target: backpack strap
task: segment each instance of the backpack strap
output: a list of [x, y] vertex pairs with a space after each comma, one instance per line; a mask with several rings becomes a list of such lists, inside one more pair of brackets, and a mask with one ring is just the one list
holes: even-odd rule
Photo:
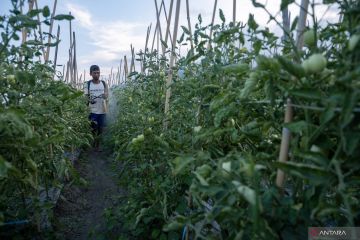
[[90, 84], [91, 80], [89, 80], [88, 82], [87, 80], [87, 85], [88, 95], [90, 95]]

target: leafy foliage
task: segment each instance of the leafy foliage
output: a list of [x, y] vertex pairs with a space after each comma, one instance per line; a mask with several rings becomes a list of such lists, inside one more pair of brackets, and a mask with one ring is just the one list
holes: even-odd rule
[[54, 207], [49, 199], [40, 200], [40, 193], [45, 190], [46, 196], [50, 187], [60, 185], [65, 179], [76, 175], [71, 162], [64, 154], [67, 151], [88, 144], [91, 138], [87, 117], [87, 109], [82, 93], [60, 81], [53, 80], [55, 73], [51, 64], [43, 64], [37, 60], [43, 46], [40, 41], [30, 40], [20, 45], [18, 34], [22, 28], [27, 28], [28, 32], [38, 29], [38, 22], [34, 19], [41, 11], [46, 18], [50, 15], [48, 6], [38, 12], [22, 15], [19, 10], [20, 1], [12, 1], [14, 9], [7, 15], [1, 16], [0, 28], [2, 39], [0, 46], [0, 180], [0, 238], [8, 238], [11, 231], [7, 231], [6, 223], [22, 220], [28, 220], [31, 227], [40, 226], [40, 215]]
[[[165, 83], [164, 69], [168, 66], [165, 57], [157, 63], [154, 52], [146, 56], [147, 75], [139, 74], [135, 80], [129, 81], [118, 89], [119, 116], [113, 126], [113, 138], [119, 161], [124, 161], [124, 169], [119, 177], [126, 186], [128, 194], [114, 211], [117, 218], [125, 223], [125, 227], [134, 237], [152, 239], [178, 239], [185, 227], [195, 239], [303, 239], [307, 237], [307, 226], [355, 226], [359, 221], [359, 140], [359, 95], [358, 72], [360, 48], [348, 48], [348, 36], [358, 33], [360, 21], [354, 12], [359, 7], [355, 4], [345, 4], [338, 1], [344, 16], [342, 22], [322, 27], [316, 24], [317, 45], [298, 51], [292, 38], [282, 42], [267, 29], [262, 30], [250, 14], [247, 29], [241, 24], [213, 26], [214, 40], [211, 49], [206, 48], [209, 39], [200, 17], [193, 36], [195, 47], [185, 58], [180, 58], [176, 68], [185, 71], [185, 77], [175, 76], [173, 80], [169, 116], [163, 114]], [[278, 163], [278, 159], [282, 131], [292, 132], [289, 163]], [[300, 62], [319, 52], [327, 59], [326, 67], [308, 73]], [[283, 124], [284, 105], [286, 98], [291, 98], [294, 105], [295, 117], [291, 123]], [[279, 189], [275, 184], [276, 174], [280, 168], [287, 174], [285, 189]], [[164, 119], [168, 121], [167, 129], [162, 128]], [[282, 1], [282, 8], [293, 1]], [[264, 8], [262, 4], [253, 1], [256, 7]]]

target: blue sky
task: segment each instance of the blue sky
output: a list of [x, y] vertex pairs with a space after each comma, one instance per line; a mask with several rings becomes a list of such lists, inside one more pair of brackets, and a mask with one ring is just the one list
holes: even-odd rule
[[[89, 77], [88, 69], [91, 64], [98, 64], [103, 75], [108, 75], [112, 68], [117, 69], [121, 60], [126, 54], [129, 61], [130, 55], [130, 44], [133, 44], [136, 52], [144, 48], [147, 28], [152, 22], [152, 31], [154, 31], [156, 20], [155, 4], [153, 0], [58, 0], [56, 13], [69, 13], [69, 10], [76, 17], [72, 22], [72, 29], [76, 32], [77, 48], [77, 57], [79, 76], [85, 69], [87, 80]], [[280, 34], [281, 32], [276, 26], [274, 22], [267, 23], [269, 18], [263, 10], [252, 7], [251, 0], [237, 0], [237, 21], [241, 21], [246, 22], [250, 13], [254, 13], [256, 21], [261, 25], [269, 27]], [[214, 0], [189, 0], [191, 20], [192, 24], [196, 24], [198, 14], [202, 14], [203, 24], [210, 24]], [[69, 40], [69, 24], [66, 22], [59, 22], [61, 26], [61, 42], [59, 46], [58, 64], [65, 64], [68, 58]], [[218, 0], [218, 7], [223, 10], [227, 21], [232, 21], [232, 8], [233, 0]], [[326, 12], [324, 21], [330, 20], [334, 21], [338, 19], [336, 8], [332, 8], [327, 11], [325, 6], [317, 6], [317, 15], [322, 17], [322, 13]], [[267, 8], [281, 21], [281, 14], [278, 14], [281, 0], [258, 0], [259, 2], [267, 3]], [[187, 26], [185, 0], [182, 0], [180, 15], [180, 24]], [[10, 0], [0, 0], [0, 14], [4, 14], [10, 5]], [[39, 8], [48, 5], [52, 10], [53, 4], [53, 0], [38, 0]], [[298, 13], [298, 7], [294, 3], [289, 10], [292, 11], [292, 20]], [[166, 8], [169, 9], [170, 0], [164, 0]], [[162, 21], [162, 31], [165, 32], [165, 22], [163, 16]], [[220, 22], [217, 12], [215, 22]], [[53, 34], [56, 33], [57, 23], [54, 27]], [[180, 28], [178, 36], [183, 32]], [[159, 6], [162, 0], [157, 0]], [[43, 31], [48, 30], [43, 27]], [[59, 66], [58, 70], [63, 69]]]

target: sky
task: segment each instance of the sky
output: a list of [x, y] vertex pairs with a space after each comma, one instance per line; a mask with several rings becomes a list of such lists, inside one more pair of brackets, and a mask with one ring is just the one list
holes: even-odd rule
[[[101, 73], [104, 77], [108, 76], [112, 68], [114, 74], [120, 65], [120, 61], [126, 55], [129, 63], [131, 57], [130, 46], [132, 44], [136, 52], [145, 47], [146, 33], [149, 25], [152, 24], [149, 42], [152, 42], [153, 34], [156, 24], [156, 15], [155, 0], [57, 0], [56, 14], [66, 14], [70, 12], [76, 18], [71, 22], [72, 28], [76, 35], [76, 47], [79, 76], [85, 73], [86, 79], [90, 79], [89, 70], [90, 65], [95, 64], [100, 65]], [[281, 34], [281, 30], [272, 22], [268, 23], [269, 17], [262, 9], [252, 7], [251, 0], [236, 0], [236, 21], [247, 22], [250, 13], [254, 14], [256, 22], [262, 27], [268, 27], [277, 34]], [[203, 21], [203, 25], [210, 24], [215, 0], [189, 0], [190, 20], [193, 26], [197, 22], [198, 15], [201, 14]], [[59, 51], [57, 61], [58, 65], [66, 64], [68, 57], [70, 33], [68, 21], [55, 22], [53, 34], [56, 34], [57, 25], [60, 24], [61, 28]], [[319, 4], [316, 8], [316, 13], [323, 23], [327, 21], [334, 22], [339, 19], [337, 6], [329, 7]], [[228, 23], [233, 20], [233, 0], [218, 0], [217, 9], [222, 9]], [[258, 2], [265, 4], [268, 10], [281, 22], [280, 5], [281, 0], [258, 0]], [[181, 4], [179, 25], [187, 26], [186, 5], [186, 0], [182, 0]], [[298, 15], [300, 0], [296, 0], [296, 3], [290, 4], [291, 21]], [[0, 0], [0, 15], [7, 14], [11, 0]], [[51, 11], [53, 8], [53, 0], [38, 0], [39, 8], [48, 5]], [[166, 28], [165, 18], [162, 11], [161, 23], [163, 35]], [[168, 13], [171, 0], [164, 0], [165, 6]], [[221, 21], [217, 10], [215, 24]], [[51, 49], [50, 59], [54, 59], [54, 49]], [[175, 11], [173, 10], [172, 24], [174, 21]], [[62, 66], [57, 66], [57, 70], [62, 71]], [[182, 34], [180, 26], [178, 36]], [[158, 7], [162, 0], [157, 0]], [[174, 10], [177, 1], [174, 0]], [[170, 29], [173, 34], [173, 24]], [[322, 0], [314, 0], [318, 3]], [[44, 27], [43, 31], [49, 30]]]

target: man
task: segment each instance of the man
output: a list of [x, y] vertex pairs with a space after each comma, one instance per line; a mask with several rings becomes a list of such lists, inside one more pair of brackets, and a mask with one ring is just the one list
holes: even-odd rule
[[90, 110], [89, 120], [91, 121], [92, 132], [94, 136], [95, 142], [94, 140], [94, 145], [95, 151], [100, 151], [100, 138], [104, 128], [105, 124], [105, 120], [107, 108], [106, 105], [106, 101], [108, 97], [108, 88], [105, 81], [99, 81], [100, 73], [100, 68], [96, 65], [92, 65], [90, 68], [90, 75], [92, 76], [92, 80], [86, 82], [84, 88], [85, 95], [88, 97], [88, 103]]

